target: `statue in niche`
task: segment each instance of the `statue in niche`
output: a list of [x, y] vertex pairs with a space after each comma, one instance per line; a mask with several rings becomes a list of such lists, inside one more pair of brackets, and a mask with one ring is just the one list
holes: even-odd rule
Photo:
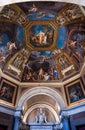
[[39, 124], [46, 123], [47, 123], [45, 112], [45, 110], [43, 108], [39, 108], [39, 110], [36, 117], [36, 123], [41, 123]]

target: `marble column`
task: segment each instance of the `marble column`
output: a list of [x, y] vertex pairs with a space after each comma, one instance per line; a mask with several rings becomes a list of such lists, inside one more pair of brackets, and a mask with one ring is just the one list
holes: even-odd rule
[[53, 130], [62, 130], [63, 126], [62, 122], [58, 122], [60, 123], [55, 123], [53, 127]]
[[68, 118], [69, 117], [65, 116], [62, 118], [63, 130], [70, 130], [68, 119]]
[[22, 115], [21, 110], [17, 110], [15, 113], [14, 117], [15, 117], [14, 123], [14, 127], [13, 130], [19, 130], [20, 125], [21, 113]]

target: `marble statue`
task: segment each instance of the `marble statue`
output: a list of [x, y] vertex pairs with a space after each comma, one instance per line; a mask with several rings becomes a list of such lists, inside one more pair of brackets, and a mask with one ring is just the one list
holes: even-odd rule
[[39, 124], [46, 123], [47, 123], [45, 112], [45, 110], [43, 108], [39, 108], [39, 110], [36, 117], [36, 123], [41, 123]]

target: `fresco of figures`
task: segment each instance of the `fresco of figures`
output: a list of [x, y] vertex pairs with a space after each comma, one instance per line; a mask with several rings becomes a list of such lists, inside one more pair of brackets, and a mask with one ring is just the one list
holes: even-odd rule
[[67, 3], [61, 3], [61, 4], [54, 2], [48, 2], [44, 1], [46, 2], [32, 2], [20, 4], [19, 2], [18, 6], [25, 12], [26, 12], [26, 14], [29, 20], [50, 20], [54, 19], [58, 11], [63, 8], [66, 4]]
[[27, 62], [29, 55], [29, 51], [26, 49], [24, 48], [20, 50], [18, 54], [17, 52], [11, 59], [8, 63], [5, 68], [5, 72], [10, 75], [16, 78], [17, 79], [21, 80], [23, 72]]
[[5, 67], [4, 72], [17, 79], [21, 81], [27, 82], [34, 81], [50, 81], [52, 80], [59, 81], [65, 78], [69, 75], [71, 75], [74, 71], [75, 73], [75, 66], [73, 62], [72, 63], [72, 59], [67, 56], [67, 54], [63, 53], [64, 52], [60, 49], [55, 49], [55, 50], [51, 52], [52, 51], [31, 51], [31, 53], [28, 49], [24, 48], [23, 48], [10, 59], [8, 63]]
[[16, 26], [18, 25], [11, 24], [11, 28], [10, 25], [6, 23], [7, 24], [3, 23], [0, 23], [0, 26], [4, 26], [3, 27], [0, 31], [0, 66], [3, 67], [7, 60], [8, 59], [12, 58], [10, 57], [12, 56], [20, 49], [23, 47], [24, 39], [24, 35], [23, 28], [20, 26]]
[[69, 55], [72, 57], [74, 57], [72, 58], [76, 61], [77, 65], [79, 62], [81, 64], [83, 62], [85, 55], [85, 27], [84, 23], [80, 23], [82, 24], [77, 24], [71, 25], [67, 28], [73, 28], [69, 31], [68, 38], [68, 43], [67, 47], [69, 51]]
[[52, 57], [52, 52], [48, 51], [32, 51], [30, 55], [24, 71], [23, 77], [23, 81], [43, 81], [56, 80], [54, 79], [58, 80], [59, 79], [59, 75], [56, 64], [55, 65], [55, 61]]
[[77, 18], [82, 18], [84, 16], [82, 12], [78, 6], [76, 5], [77, 6], [71, 5], [69, 8], [67, 5], [67, 9], [61, 11], [61, 13], [59, 13], [56, 17], [56, 22], [60, 25], [66, 24], [67, 23], [71, 21], [72, 20], [79, 19]]
[[70, 76], [74, 73], [76, 72], [76, 67], [73, 61], [72, 62], [72, 58], [67, 55], [68, 54], [62, 51], [64, 50], [60, 49], [55, 49], [53, 52], [53, 58], [55, 59], [56, 63], [56, 65], [59, 67], [57, 67], [59, 72], [60, 78], [61, 80], [62, 78], [62, 80], [68, 76]]
[[[56, 50], [52, 52], [50, 51], [32, 51], [30, 54], [29, 59], [28, 57], [28, 61], [25, 65], [25, 68], [23, 73], [23, 77], [22, 80], [26, 82], [27, 81], [49, 81], [54, 80], [58, 81], [64, 78], [68, 75], [69, 75], [74, 72], [75, 72], [75, 67], [73, 63], [72, 64], [71, 59], [68, 58], [63, 52], [63, 55], [61, 50], [57, 50], [56, 48]], [[68, 73], [69, 72], [71, 73]]]
[[80, 67], [79, 64], [81, 64], [83, 62], [85, 55], [85, 27], [84, 23], [78, 24], [77, 22], [76, 24], [72, 24], [65, 26], [60, 26], [59, 31], [57, 43], [57, 47], [62, 49], [63, 50], [67, 53], [68, 53], [68, 55], [74, 59], [74, 61], [78, 67]]
[[12, 19], [12, 21], [17, 14], [17, 11], [9, 7], [4, 7], [6, 8], [2, 9], [2, 13], [1, 11], [0, 16], [1, 16], [8, 19]]
[[30, 29], [30, 42], [33, 46], [38, 47], [47, 47], [51, 45], [53, 41], [54, 31], [54, 29], [49, 25], [33, 25]]
[[[29, 2], [17, 3], [13, 5], [5, 6], [0, 13], [0, 67], [3, 72], [19, 80], [20, 81], [26, 82], [35, 81], [61, 81], [68, 77], [72, 76], [76, 74], [76, 72], [79, 72], [82, 67], [83, 63], [85, 60], [85, 18], [79, 6], [71, 4], [63, 3], [59, 2], [40, 2], [36, 1], [38, 2]], [[84, 9], [83, 5], [81, 9]]]
[[0, 11], [0, 16], [2, 19], [6, 18], [9, 22], [10, 20], [20, 25], [24, 25], [27, 21], [25, 14], [21, 14], [20, 10], [17, 10], [18, 7], [14, 5], [15, 7], [16, 8], [9, 7], [11, 6], [7, 6], [1, 10], [3, 11], [1, 13]]

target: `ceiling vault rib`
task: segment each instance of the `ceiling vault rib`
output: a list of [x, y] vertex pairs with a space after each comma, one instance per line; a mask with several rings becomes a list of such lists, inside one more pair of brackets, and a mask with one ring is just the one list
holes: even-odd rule
[[81, 10], [84, 16], [85, 16], [85, 10], [80, 4], [79, 7]]

